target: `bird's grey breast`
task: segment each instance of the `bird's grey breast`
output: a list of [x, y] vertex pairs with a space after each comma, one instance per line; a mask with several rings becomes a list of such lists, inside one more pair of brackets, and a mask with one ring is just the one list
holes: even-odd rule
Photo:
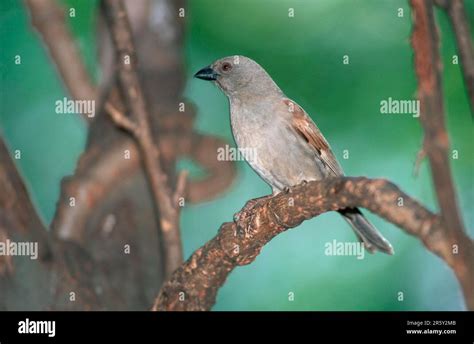
[[231, 99], [230, 104], [232, 129], [235, 141], [240, 150], [250, 153], [250, 159], [246, 159], [252, 168], [276, 191], [298, 184], [305, 180], [321, 179], [321, 167], [315, 157], [314, 153], [302, 139], [289, 125], [288, 117], [290, 113], [281, 112], [275, 105], [278, 100], [251, 102], [244, 102]]

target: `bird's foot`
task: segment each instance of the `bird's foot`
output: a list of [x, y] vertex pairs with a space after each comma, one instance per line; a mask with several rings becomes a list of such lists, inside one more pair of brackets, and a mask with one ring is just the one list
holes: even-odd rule
[[255, 216], [255, 208], [273, 196], [274, 195], [269, 195], [253, 199], [248, 201], [245, 205], [238, 213], [234, 214], [234, 221], [236, 224], [236, 231], [235, 236], [243, 236], [246, 238], [251, 238], [254, 232], [253, 227], [254, 220]]

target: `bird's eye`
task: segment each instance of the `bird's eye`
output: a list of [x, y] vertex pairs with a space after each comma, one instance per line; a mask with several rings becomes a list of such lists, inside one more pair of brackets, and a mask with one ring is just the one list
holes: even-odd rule
[[232, 65], [229, 63], [227, 62], [223, 64], [221, 68], [222, 68], [222, 71], [227, 72], [228, 72], [232, 69]]

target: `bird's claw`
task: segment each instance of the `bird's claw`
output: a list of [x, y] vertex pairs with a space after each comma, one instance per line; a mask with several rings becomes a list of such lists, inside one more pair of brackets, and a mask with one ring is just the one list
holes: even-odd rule
[[245, 206], [242, 210], [234, 215], [234, 220], [236, 224], [236, 229], [235, 236], [250, 238], [252, 235], [252, 229], [251, 229], [254, 217], [253, 207], [249, 207]]
[[255, 232], [252, 227], [254, 222], [255, 214], [255, 209], [259, 204], [272, 196], [270, 195], [250, 200], [246, 203], [242, 210], [235, 214], [234, 215], [234, 221], [236, 224], [236, 229], [235, 236], [243, 236], [246, 238], [251, 238]]

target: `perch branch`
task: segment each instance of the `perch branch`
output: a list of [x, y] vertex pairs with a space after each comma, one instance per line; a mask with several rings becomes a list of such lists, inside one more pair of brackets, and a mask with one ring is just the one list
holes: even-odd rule
[[[471, 262], [461, 261], [468, 256], [453, 253], [451, 240], [443, 226], [440, 217], [432, 213], [389, 181], [349, 177], [340, 177], [311, 182], [294, 187], [290, 193], [282, 193], [263, 202], [248, 210], [244, 210], [239, 214], [237, 222], [225, 223], [221, 226], [217, 235], [194, 253], [182, 266], [175, 271], [169, 281], [165, 283], [155, 301], [153, 310], [210, 310], [215, 302], [217, 293], [231, 271], [238, 266], [249, 264], [254, 260], [261, 250], [272, 238], [290, 228], [296, 227], [303, 221], [327, 212], [349, 207], [363, 207], [405, 230], [409, 234], [419, 238], [427, 249], [439, 256], [453, 269], [458, 277], [466, 277], [459, 280], [464, 290], [470, 292], [465, 295], [469, 308], [474, 309], [474, 288], [469, 289], [473, 278], [464, 275], [464, 267], [474, 263], [474, 244], [465, 233], [463, 239], [468, 245]], [[253, 237], [245, 237], [238, 228], [250, 228]], [[400, 196], [404, 201], [404, 207], [397, 206]]]
[[[59, 6], [55, 0], [26, 0], [27, 6], [30, 12], [32, 24], [41, 36], [51, 55], [52, 59], [56, 65], [64, 83], [70, 94], [76, 100], [96, 100], [96, 89], [87, 71], [65, 20], [65, 15], [63, 9]], [[82, 114], [84, 118], [88, 121], [93, 119], [87, 114]]]
[[131, 114], [131, 118], [127, 118], [124, 114], [118, 111], [110, 111], [110, 105], [108, 113], [115, 124], [129, 131], [136, 141], [140, 149], [143, 162], [159, 217], [159, 223], [162, 236], [162, 242], [165, 253], [165, 275], [169, 276], [182, 262], [182, 250], [179, 226], [179, 218], [180, 208], [178, 204], [173, 201], [173, 191], [168, 187], [166, 174], [162, 170], [160, 162], [159, 151], [152, 138], [148, 113], [136, 70], [136, 55], [127, 15], [122, 0], [103, 0], [102, 5], [103, 11], [107, 20], [117, 55], [118, 67], [118, 81], [128, 109]]
[[459, 261], [466, 263], [464, 267], [460, 265], [456, 271], [459, 280], [466, 280], [462, 284], [465, 297], [468, 303], [469, 308], [474, 309], [474, 301], [471, 294], [474, 289], [474, 260], [470, 248], [473, 242], [465, 241], [466, 235], [458, 205], [455, 188], [450, 167], [449, 152], [449, 138], [446, 130], [441, 81], [441, 63], [439, 51], [439, 38], [433, 11], [433, 2], [424, 0], [410, 0], [413, 11], [414, 28], [412, 34], [412, 44], [414, 52], [415, 68], [418, 80], [418, 94], [421, 112], [420, 119], [424, 132], [424, 139], [423, 148], [429, 159], [433, 180], [442, 219], [451, 243], [455, 246], [451, 249], [459, 249], [459, 255], [465, 257]]

